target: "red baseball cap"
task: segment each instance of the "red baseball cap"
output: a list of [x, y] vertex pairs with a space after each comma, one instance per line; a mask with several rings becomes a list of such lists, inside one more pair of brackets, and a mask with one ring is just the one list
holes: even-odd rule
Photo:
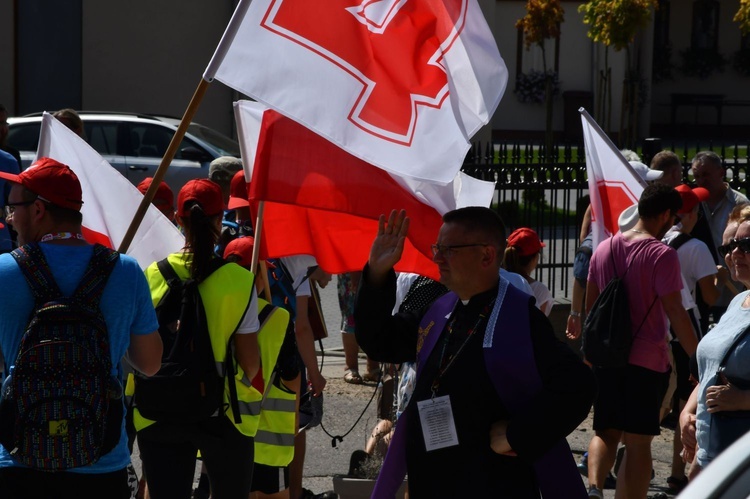
[[228, 204], [228, 209], [234, 209], [240, 207], [245, 207], [249, 206], [247, 186], [248, 184], [245, 179], [244, 171], [240, 169], [232, 178], [230, 185], [230, 194]]
[[682, 199], [682, 207], [678, 212], [678, 214], [686, 214], [690, 212], [701, 202], [707, 200], [710, 194], [707, 189], [700, 187], [692, 188], [686, 184], [682, 184], [674, 188], [680, 195]]
[[214, 216], [223, 213], [224, 209], [223, 197], [220, 186], [216, 183], [207, 179], [195, 179], [189, 181], [183, 186], [178, 195], [178, 215], [181, 217], [189, 217], [189, 208], [186, 209], [186, 203], [193, 201], [200, 205], [207, 216]]
[[[155, 206], [171, 209], [174, 209], [174, 196], [173, 192], [166, 182], [162, 181], [159, 185], [152, 201]], [[147, 177], [138, 184], [137, 188], [144, 196], [152, 183], [153, 179], [152, 177]]]
[[239, 256], [240, 258], [237, 262], [240, 266], [249, 267], [252, 262], [252, 256], [254, 244], [254, 238], [250, 236], [236, 238], [228, 243], [224, 251], [223, 258], [226, 259], [233, 255]]
[[539, 252], [547, 244], [541, 242], [536, 232], [529, 228], [519, 228], [512, 232], [507, 241], [507, 245], [517, 248], [519, 256], [528, 256]]
[[81, 186], [77, 176], [69, 167], [53, 159], [44, 157], [39, 159], [18, 175], [0, 172], [0, 178], [19, 184], [38, 195], [41, 199], [63, 208], [80, 211], [83, 203]]

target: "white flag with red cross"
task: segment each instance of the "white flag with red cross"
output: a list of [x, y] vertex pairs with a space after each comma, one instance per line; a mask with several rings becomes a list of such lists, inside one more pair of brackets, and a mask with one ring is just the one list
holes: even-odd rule
[[590, 199], [592, 211], [592, 240], [594, 248], [602, 241], [618, 232], [618, 218], [625, 209], [637, 203], [646, 184], [637, 173], [591, 116], [581, 107], [581, 113]]
[[469, 148], [469, 139], [491, 118], [507, 85], [507, 69], [476, 0], [329, 0], [318, 2], [303, 0], [241, 0], [204, 75], [205, 81], [218, 80], [294, 120], [365, 161], [400, 176], [448, 184], [455, 178]]

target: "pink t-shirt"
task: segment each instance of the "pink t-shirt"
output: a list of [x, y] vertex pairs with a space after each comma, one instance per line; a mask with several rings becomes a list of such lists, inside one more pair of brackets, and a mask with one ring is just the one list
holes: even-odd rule
[[614, 261], [617, 275], [624, 278], [628, 294], [634, 339], [628, 363], [660, 372], [668, 371], [669, 363], [667, 345], [668, 322], [661, 303], [658, 298], [683, 289], [678, 256], [676, 251], [655, 238], [641, 239], [629, 241], [618, 232], [613, 238], [603, 241], [596, 249], [591, 258], [588, 280], [594, 282], [601, 291], [615, 275]]

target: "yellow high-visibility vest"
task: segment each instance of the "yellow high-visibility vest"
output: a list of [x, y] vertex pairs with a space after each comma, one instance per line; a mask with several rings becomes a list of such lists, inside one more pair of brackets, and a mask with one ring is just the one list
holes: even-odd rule
[[[264, 392], [258, 428], [255, 437], [255, 463], [279, 467], [288, 465], [292, 460], [294, 453], [294, 440], [296, 433], [297, 421], [296, 392], [285, 387], [280, 379], [272, 379], [271, 375], [274, 370], [280, 349], [284, 339], [289, 318], [288, 312], [282, 308], [269, 305], [275, 315], [268, 315], [264, 308], [258, 315], [262, 318], [258, 341], [266, 348], [261, 347], [261, 353], [263, 366], [273, 366], [269, 369], [263, 368]], [[280, 321], [274, 322], [274, 316], [279, 312], [285, 312], [285, 321], [282, 326]]]
[[[198, 287], [204, 306], [210, 338], [218, 372], [223, 375], [227, 344], [243, 318], [251, 297], [252, 273], [238, 265], [229, 262], [215, 271], [205, 280]], [[259, 424], [262, 395], [247, 378], [238, 364], [234, 381], [237, 391], [240, 416], [240, 423], [235, 425], [242, 434], [249, 436], [255, 436]], [[274, 307], [265, 322], [268, 332], [258, 337], [261, 354], [261, 365], [274, 365], [278, 354], [289, 317], [288, 311]], [[145, 274], [150, 286], [152, 301], [155, 307], [169, 288], [155, 263], [146, 269]], [[189, 256], [183, 253], [170, 254], [168, 260], [180, 278], [186, 279], [190, 276], [187, 264]], [[134, 424], [137, 432], [155, 422], [143, 417], [136, 407], [134, 411]], [[234, 413], [230, 403], [228, 379], [225, 381], [224, 402], [230, 407], [226, 415], [234, 424]], [[259, 311], [269, 303], [259, 299], [258, 303]], [[273, 370], [268, 368], [263, 375], [269, 378]], [[281, 331], [274, 335], [271, 331]]]

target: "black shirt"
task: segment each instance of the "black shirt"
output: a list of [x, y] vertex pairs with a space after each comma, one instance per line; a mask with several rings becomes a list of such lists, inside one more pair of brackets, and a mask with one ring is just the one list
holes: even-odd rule
[[[524, 413], [513, 417], [500, 399], [485, 368], [482, 346], [487, 319], [478, 320], [494, 302], [497, 288], [476, 295], [465, 305], [459, 301], [420, 373], [411, 402], [406, 410], [408, 417], [406, 452], [410, 497], [503, 497], [514, 498], [539, 497], [532, 462], [576, 427], [588, 414], [594, 394], [593, 376], [569, 348], [555, 338], [548, 319], [529, 302], [530, 325], [533, 349], [543, 388]], [[416, 357], [417, 328], [425, 311], [389, 316], [395, 301], [395, 274], [390, 275], [387, 285], [377, 289], [368, 282], [366, 267], [355, 310], [356, 335], [360, 346], [374, 360], [392, 362], [414, 361]], [[436, 396], [449, 394], [459, 445], [426, 452], [416, 401], [429, 399], [441, 364], [445, 366], [451, 355], [454, 360], [439, 379]], [[509, 420], [508, 438], [518, 457], [498, 455], [489, 446], [489, 427], [497, 420]], [[469, 337], [468, 332], [475, 328], [475, 332]]]

